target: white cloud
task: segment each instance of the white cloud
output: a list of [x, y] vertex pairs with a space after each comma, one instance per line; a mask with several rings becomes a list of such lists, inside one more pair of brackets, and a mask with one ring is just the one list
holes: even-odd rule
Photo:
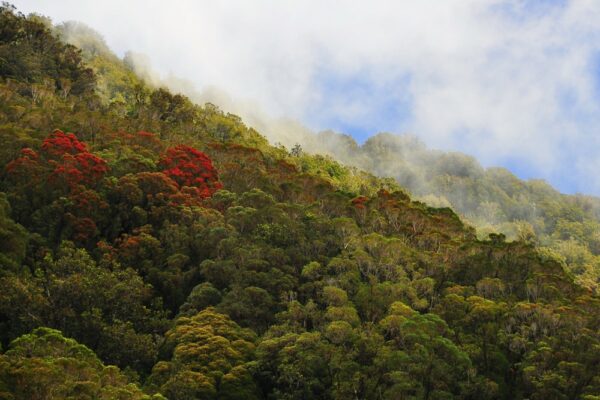
[[[71, 19], [80, 20], [102, 33], [110, 46], [122, 55], [127, 49], [148, 54], [155, 68], [164, 75], [173, 74], [193, 81], [198, 87], [216, 86], [236, 98], [253, 101], [273, 115], [295, 118], [314, 126], [329, 119], [346, 119], [358, 123], [365, 118], [365, 126], [377, 126], [378, 121], [368, 120], [387, 99], [373, 98], [388, 95], [391, 102], [403, 96], [410, 99], [411, 108], [396, 120], [386, 121], [386, 125], [416, 134], [433, 147], [461, 150], [477, 156], [486, 166], [512, 160], [526, 160], [535, 168], [534, 172], [565, 188], [600, 193], [600, 181], [591, 186], [590, 165], [597, 164], [600, 157], [588, 148], [599, 145], [599, 107], [597, 78], [600, 72], [592, 70], [600, 45], [600, 3], [592, 0], [544, 1], [415, 0], [406, 2], [388, 1], [243, 1], [102, 1], [66, 0], [59, 2], [23, 0], [15, 4], [26, 12], [37, 11], [52, 17], [57, 22]], [[330, 93], [322, 79], [324, 72], [350, 80], [356, 76], [366, 77], [376, 96]]]

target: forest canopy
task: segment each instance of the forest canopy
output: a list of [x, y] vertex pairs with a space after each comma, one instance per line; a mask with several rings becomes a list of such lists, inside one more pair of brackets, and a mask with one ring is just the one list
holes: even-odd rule
[[[560, 241], [575, 261], [564, 263], [553, 246], [543, 248], [527, 234], [510, 241], [501, 232], [482, 237], [449, 207], [434, 208], [414, 199], [393, 179], [380, 178], [327, 157], [271, 145], [256, 131], [212, 104], [197, 105], [184, 96], [146, 82], [106, 48], [100, 38], [81, 28], [68, 32], [86, 34], [77, 47], [64, 43], [66, 29], [36, 15], [25, 16], [5, 3], [0, 8], [0, 248], [0, 399], [418, 399], [598, 399], [600, 395], [600, 299], [573, 266], [597, 255], [588, 236]], [[455, 165], [453, 176], [497, 175], [497, 183], [512, 179], [501, 171], [482, 171], [458, 156], [441, 162]], [[579, 229], [570, 223], [583, 203], [547, 219], [568, 233]], [[492, 216], [496, 206], [484, 205]]]

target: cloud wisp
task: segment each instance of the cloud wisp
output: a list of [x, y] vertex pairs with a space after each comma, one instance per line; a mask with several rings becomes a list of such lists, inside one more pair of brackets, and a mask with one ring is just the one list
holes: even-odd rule
[[262, 114], [295, 119], [315, 130], [331, 128], [346, 131], [361, 140], [375, 131], [412, 132], [434, 148], [462, 151], [474, 155], [486, 166], [504, 165], [527, 177], [543, 177], [564, 191], [600, 194], [600, 181], [595, 179], [600, 151], [600, 3], [589, 0], [569, 1], [493, 0], [345, 2], [330, 1], [175, 1], [167, 3], [155, 1], [99, 2], [66, 0], [59, 2], [24, 0], [14, 2], [24, 12], [35, 11], [52, 17], [54, 21], [80, 20], [102, 33], [110, 47], [122, 55], [128, 50], [145, 53], [158, 73], [185, 78], [205, 93], [226, 93], [236, 101], [230, 103], [243, 116]]

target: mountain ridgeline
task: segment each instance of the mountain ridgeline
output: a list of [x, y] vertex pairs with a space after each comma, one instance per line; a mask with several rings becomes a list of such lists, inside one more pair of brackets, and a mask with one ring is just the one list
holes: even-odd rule
[[[482, 238], [449, 207], [434, 208], [413, 199], [400, 186], [407, 183], [400, 168], [388, 172], [366, 163], [362, 168], [401, 179], [384, 179], [321, 156], [273, 145], [239, 118], [210, 104], [196, 105], [186, 97], [152, 85], [134, 73], [130, 61], [113, 56], [98, 35], [78, 24], [52, 25], [48, 19], [36, 15], [24, 16], [6, 3], [0, 7], [0, 315], [0, 399], [560, 399], [600, 399], [600, 299], [554, 249], [552, 240], [577, 243], [595, 258], [593, 236], [553, 237], [561, 224], [594, 222], [595, 200], [557, 196], [555, 220], [542, 199], [533, 215], [544, 220], [545, 237], [527, 213], [511, 215], [510, 200], [490, 190], [480, 199], [474, 196], [463, 199], [497, 211], [500, 222], [529, 221], [536, 236], [520, 233], [513, 242], [498, 232]], [[502, 176], [519, 191], [536, 184], [510, 180], [509, 174], [487, 170], [471, 182], [474, 191], [483, 180], [508, 192]], [[368, 163], [369, 151], [393, 155], [396, 138], [378, 137], [356, 151]], [[421, 177], [433, 186], [415, 194], [432, 193], [459, 208], [458, 199], [431, 188], [441, 187], [436, 174]], [[437, 168], [464, 163], [460, 156], [438, 155]], [[564, 203], [582, 215], [562, 214]], [[542, 185], [548, 198], [555, 194]], [[415, 172], [407, 164], [406, 177]]]
[[[351, 136], [330, 131], [314, 133], [295, 121], [270, 119], [255, 106], [238, 103], [214, 88], [199, 93], [193, 89], [193, 84], [172, 77], [161, 81], [144, 55], [128, 52], [123, 62], [149, 85], [156, 87], [165, 86], [186, 93], [198, 102], [214, 101], [225, 104], [247, 116], [252, 125], [260, 128], [271, 142], [288, 146], [296, 157], [302, 150], [317, 155], [324, 154], [344, 164], [383, 178], [392, 178], [418, 200], [435, 207], [450, 207], [476, 229], [480, 238], [485, 238], [491, 233], [502, 233], [510, 240], [522, 240], [537, 244], [542, 250], [563, 263], [576, 278], [579, 284], [596, 291], [600, 288], [600, 199], [594, 196], [561, 194], [543, 180], [522, 181], [504, 168], [483, 168], [474, 158], [458, 152], [449, 153], [429, 149], [415, 136], [380, 133], [371, 137], [361, 146]], [[118, 98], [119, 90], [109, 88], [122, 78], [112, 73], [115, 67], [105, 63], [104, 59], [117, 60], [97, 33], [81, 23], [69, 22], [54, 28], [62, 39], [82, 49], [84, 59], [94, 66], [100, 81], [99, 90], [107, 100]]]
[[392, 177], [418, 199], [430, 205], [440, 207], [450, 207], [469, 223], [477, 228], [479, 237], [486, 237], [491, 233], [502, 233], [510, 240], [528, 241], [536, 244], [562, 262], [577, 278], [578, 283], [597, 291], [600, 283], [600, 199], [592, 196], [561, 194], [542, 180], [522, 181], [504, 168], [484, 168], [472, 157], [459, 153], [452, 153], [430, 150], [414, 136], [381, 133], [370, 138], [360, 146], [349, 136], [328, 131], [315, 134], [300, 130], [303, 147], [311, 152], [321, 151], [348, 165], [352, 165], [380, 176]]

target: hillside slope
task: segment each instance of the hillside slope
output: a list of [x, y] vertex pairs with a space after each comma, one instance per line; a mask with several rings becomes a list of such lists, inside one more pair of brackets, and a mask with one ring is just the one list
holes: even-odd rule
[[428, 149], [417, 137], [382, 133], [372, 136], [361, 146], [349, 135], [327, 131], [315, 134], [295, 124], [282, 123], [281, 128], [291, 133], [280, 135], [284, 142], [290, 146], [298, 142], [302, 149], [310, 153], [325, 153], [346, 165], [353, 166], [382, 177], [391, 177], [418, 199], [432, 206], [453, 208], [467, 222], [477, 228], [479, 237], [485, 237], [490, 233], [503, 233], [510, 240], [518, 239], [534, 243], [563, 262], [568, 269], [575, 274], [579, 283], [594, 290], [598, 290], [600, 283], [600, 199], [592, 196], [562, 194], [542, 180], [522, 181], [504, 168], [483, 168], [473, 157], [457, 152], [445, 152]]
[[84, 59], [78, 49], [60, 41], [45, 19], [35, 16], [25, 17], [6, 5], [0, 7], [0, 192], [0, 343], [0, 399], [98, 398], [103, 399], [448, 399], [513, 399], [596, 398], [600, 393], [600, 300], [591, 290], [581, 286], [556, 258], [527, 241], [508, 242], [498, 233], [481, 240], [450, 208], [434, 208], [413, 200], [393, 182], [344, 166], [330, 159], [274, 147], [237, 117], [210, 105], [196, 106], [185, 97], [145, 85], [120, 59], [100, 52]]
[[[504, 168], [483, 168], [474, 158], [458, 152], [449, 153], [428, 149], [417, 137], [381, 133], [371, 137], [363, 145], [359, 145], [350, 136], [329, 131], [315, 134], [301, 125], [292, 121], [274, 121], [261, 114], [219, 96], [195, 92], [192, 85], [181, 84], [172, 78], [164, 83], [170, 87], [179, 87], [198, 100], [214, 97], [243, 112], [252, 124], [262, 129], [273, 142], [286, 144], [294, 155], [300, 155], [305, 150], [313, 154], [323, 153], [348, 166], [371, 172], [377, 176], [392, 179], [418, 199], [434, 207], [451, 207], [467, 222], [477, 228], [479, 238], [485, 238], [490, 233], [503, 233], [509, 241], [517, 239], [535, 243], [547, 253], [561, 261], [576, 277], [579, 284], [597, 291], [600, 284], [600, 199], [592, 196], [562, 194], [542, 180], [522, 181]], [[126, 54], [123, 65], [110, 51], [100, 35], [81, 23], [68, 22], [53, 28], [61, 38], [83, 49], [83, 58], [93, 67], [100, 82], [98, 92], [105, 99], [117, 100], [140, 79], [159, 88], [161, 81], [152, 71], [148, 61], [133, 53]], [[395, 184], [387, 179], [388, 186]]]

